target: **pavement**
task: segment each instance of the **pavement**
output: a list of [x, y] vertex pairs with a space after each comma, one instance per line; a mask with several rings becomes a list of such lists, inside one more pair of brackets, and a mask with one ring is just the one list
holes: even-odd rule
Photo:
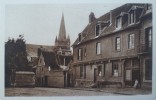
[[152, 94], [152, 89], [142, 89], [128, 88], [71, 88], [69, 89], [78, 90], [91, 91], [95, 91], [107, 93], [119, 94], [124, 95], [145, 95]]

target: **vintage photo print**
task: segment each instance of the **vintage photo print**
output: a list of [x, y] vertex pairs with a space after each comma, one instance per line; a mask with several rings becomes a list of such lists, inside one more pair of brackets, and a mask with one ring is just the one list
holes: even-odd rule
[[51, 3], [27, 4], [23, 3], [19, 4], [16, 3], [12, 4], [5, 4], [5, 10], [4, 21], [5, 25], [4, 30], [5, 30], [4, 41], [4, 97], [61, 97], [66, 96], [67, 98], [75, 96], [82, 97], [86, 97], [94, 96], [103, 98], [103, 96], [109, 97], [116, 96], [120, 97], [129, 96], [127, 97], [143, 96], [152, 98], [153, 90], [153, 80], [154, 72], [152, 67], [154, 62], [153, 55], [154, 34], [153, 14], [154, 10], [152, 2], [136, 2], [138, 3], [130, 2], [120, 2], [116, 3], [104, 2], [99, 3], [93, 2], [67, 3]]

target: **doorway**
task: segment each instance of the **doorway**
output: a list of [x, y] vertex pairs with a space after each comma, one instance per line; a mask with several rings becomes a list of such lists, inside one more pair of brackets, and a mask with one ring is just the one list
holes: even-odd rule
[[95, 67], [94, 72], [94, 84], [97, 80], [97, 69]]
[[133, 69], [132, 72], [132, 85], [134, 85], [136, 79], [137, 81], [138, 79], [139, 84], [140, 82], [140, 73], [139, 69]]

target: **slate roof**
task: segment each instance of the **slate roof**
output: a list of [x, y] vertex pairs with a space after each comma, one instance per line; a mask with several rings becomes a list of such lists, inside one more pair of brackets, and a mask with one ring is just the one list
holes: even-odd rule
[[42, 51], [42, 54], [44, 58], [45, 66], [48, 67], [50, 66], [52, 70], [53, 69], [59, 69], [59, 65], [64, 65], [64, 56], [66, 58], [65, 61], [65, 66], [68, 66], [69, 62], [70, 63], [72, 59], [72, 55], [67, 56], [63, 55], [59, 55], [54, 52]]
[[[77, 37], [76, 41], [75, 41], [72, 46], [80, 45], [81, 44], [88, 41], [97, 39], [104, 36], [111, 34], [124, 29], [128, 27], [133, 27], [133, 25], [131, 26], [128, 25], [128, 20], [124, 22], [121, 29], [117, 30], [116, 31], [115, 22], [117, 16], [123, 16], [124, 14], [128, 14], [130, 9], [135, 9], [132, 7], [143, 7], [146, 5], [144, 4], [136, 4], [138, 3], [134, 4], [128, 3], [129, 4], [125, 4], [119, 7], [114, 9], [98, 18], [91, 23], [88, 24], [85, 28], [80, 34], [82, 35], [82, 38], [80, 42], [79, 41]], [[102, 31], [100, 35], [96, 37], [95, 34], [95, 26], [100, 22], [110, 23], [102, 30]], [[134, 24], [135, 27], [138, 23], [137, 21], [136, 24]], [[112, 18], [111, 18], [112, 20], [110, 20], [110, 16], [112, 16]], [[140, 17], [142, 14], [143, 13], [140, 13]]]
[[26, 44], [26, 51], [28, 55], [28, 56], [33, 57], [38, 57], [37, 52], [38, 52], [38, 48], [42, 47], [41, 46], [47, 51], [53, 51], [54, 47], [54, 46], [41, 45], [31, 44]]

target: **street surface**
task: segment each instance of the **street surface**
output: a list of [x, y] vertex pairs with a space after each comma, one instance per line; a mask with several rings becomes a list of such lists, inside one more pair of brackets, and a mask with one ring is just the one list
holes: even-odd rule
[[5, 91], [5, 96], [99, 96], [112, 95], [116, 95], [118, 94], [107, 93], [101, 92], [97, 90], [98, 91], [93, 91], [79, 90], [71, 89], [55, 88], [41, 88], [37, 87], [35, 88], [6, 88]]
[[5, 91], [5, 96], [101, 96], [118, 95], [147, 95], [152, 93], [152, 90], [151, 89], [147, 90], [143, 89], [125, 88], [50, 88], [40, 87], [36, 87], [34, 88], [6, 88]]

